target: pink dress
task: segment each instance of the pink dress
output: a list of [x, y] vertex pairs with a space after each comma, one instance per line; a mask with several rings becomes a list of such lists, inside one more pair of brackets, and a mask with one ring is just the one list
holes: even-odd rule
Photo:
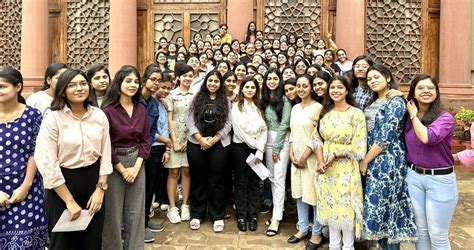
[[460, 162], [464, 165], [468, 167], [474, 167], [474, 123], [473, 123], [470, 128], [471, 140], [471, 149], [467, 149], [458, 153], [457, 154], [458, 157]]

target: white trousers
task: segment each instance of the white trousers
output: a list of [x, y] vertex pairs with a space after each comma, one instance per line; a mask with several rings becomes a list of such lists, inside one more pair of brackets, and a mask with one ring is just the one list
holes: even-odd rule
[[273, 152], [273, 146], [277, 132], [275, 131], [269, 131], [268, 133], [265, 156], [266, 165], [270, 172], [270, 176], [271, 186], [273, 201], [273, 208], [272, 219], [275, 220], [281, 221], [283, 216], [284, 206], [285, 192], [286, 194], [285, 184], [287, 169], [289, 161], [289, 147], [288, 134], [286, 135], [284, 145], [279, 154], [280, 158], [279, 162], [274, 163], [272, 158]]
[[354, 248], [354, 239], [355, 237], [354, 232], [355, 234], [354, 229], [348, 230], [342, 230], [334, 228], [330, 226], [329, 227], [329, 249], [332, 250], [342, 250], [340, 249], [348, 250], [353, 250]]

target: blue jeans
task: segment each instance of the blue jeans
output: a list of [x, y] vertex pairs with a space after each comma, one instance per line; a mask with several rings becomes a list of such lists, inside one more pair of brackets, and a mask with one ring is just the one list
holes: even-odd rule
[[410, 169], [407, 176], [408, 189], [413, 206], [418, 233], [418, 241], [416, 245], [416, 249], [451, 249], [449, 239], [449, 228], [458, 200], [458, 193], [456, 181], [456, 176], [454, 172], [446, 175], [427, 175], [419, 174]]
[[[296, 198], [297, 203], [298, 223], [299, 227], [299, 231], [304, 233], [308, 232], [309, 222], [309, 215], [310, 205], [304, 202], [303, 202], [301, 198], [297, 199]], [[321, 231], [322, 227], [316, 219], [317, 212], [316, 207], [317, 206], [313, 206], [313, 218], [312, 235], [321, 235]]]

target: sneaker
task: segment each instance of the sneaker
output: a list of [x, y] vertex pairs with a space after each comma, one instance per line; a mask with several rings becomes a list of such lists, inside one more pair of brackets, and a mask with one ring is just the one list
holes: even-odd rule
[[144, 242], [146, 243], [150, 243], [155, 241], [154, 235], [152, 231], [148, 228], [145, 228]]
[[167, 204], [161, 204], [160, 209], [162, 211], [167, 211], [169, 209], [169, 205]]
[[172, 207], [174, 208], [169, 208], [167, 214], [168, 220], [169, 218], [170, 223], [174, 224], [179, 223], [181, 222], [181, 218], [179, 213], [179, 209], [176, 207]]
[[161, 224], [155, 223], [151, 221], [148, 222], [148, 227], [151, 232], [161, 232], [165, 229], [163, 225]]
[[160, 207], [160, 203], [158, 202], [153, 202], [152, 205], [152, 209], [158, 209], [156, 208]]
[[265, 214], [269, 212], [270, 212], [271, 206], [271, 204], [267, 202], [264, 202], [261, 206], [259, 210], [259, 213], [264, 214]]
[[190, 212], [189, 205], [186, 204], [182, 204], [181, 209], [181, 221], [185, 221], [190, 220], [191, 216], [190, 217]]

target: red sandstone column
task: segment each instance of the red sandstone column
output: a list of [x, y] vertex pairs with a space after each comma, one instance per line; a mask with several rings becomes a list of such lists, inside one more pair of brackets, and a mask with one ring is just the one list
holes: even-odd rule
[[254, 0], [228, 0], [227, 7], [227, 19], [228, 31], [232, 36], [233, 39], [238, 39], [239, 41], [243, 41], [246, 33], [248, 24], [250, 21], [254, 21], [254, 13], [253, 9], [254, 5]]
[[21, 70], [24, 80], [25, 92], [33, 92], [33, 89], [37, 89], [42, 84], [46, 67], [47, 69], [49, 58], [49, 36], [49, 28], [48, 21], [49, 17], [48, 0], [28, 0], [22, 2], [21, 50]]
[[110, 14], [109, 49], [109, 68], [111, 76], [114, 77], [115, 73], [124, 65], [130, 65], [137, 66], [137, 4], [136, 0], [110, 0]]
[[471, 77], [470, 73], [471, 67], [471, 48], [472, 44], [471, 37], [471, 0], [441, 0], [440, 17], [440, 44], [439, 77], [441, 87], [464, 87], [471, 88]]
[[336, 36], [337, 40], [335, 41], [338, 47], [346, 50], [348, 58], [352, 61], [357, 56], [365, 53], [365, 34], [366, 30], [365, 23], [365, 12], [366, 10], [365, 1], [353, 0], [337, 0]]

